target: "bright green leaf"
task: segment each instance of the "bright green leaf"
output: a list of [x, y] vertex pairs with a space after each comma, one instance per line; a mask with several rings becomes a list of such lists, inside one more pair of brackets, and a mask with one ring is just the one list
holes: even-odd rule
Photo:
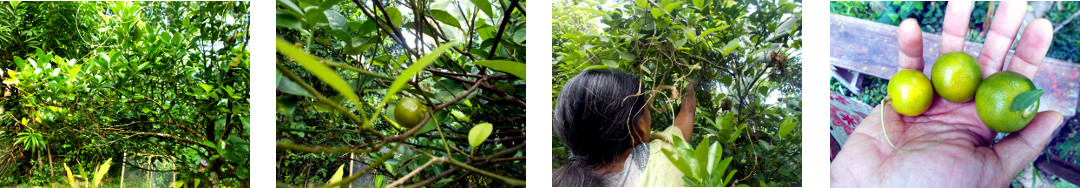
[[1044, 90], [1040, 89], [1028, 91], [1020, 94], [1015, 97], [1010, 107], [1010, 111], [1024, 111], [1036, 103], [1044, 93]]
[[390, 19], [390, 22], [395, 26], [400, 27], [403, 17], [402, 18], [402, 13], [395, 7], [386, 7], [386, 11]]
[[793, 122], [793, 118], [789, 117], [790, 118], [787, 118], [781, 123], [778, 134], [779, 134], [779, 137], [784, 138], [791, 133], [796, 124], [797, 123]]
[[296, 14], [303, 14], [303, 12], [300, 8], [300, 7], [295, 4], [290, 0], [277, 0], [277, 4], [283, 6], [285, 9], [286, 10], [294, 12]]
[[652, 16], [656, 19], [660, 19], [660, 18], [663, 14], [663, 12], [661, 12], [661, 9], [655, 8], [651, 8], [650, 11]]
[[457, 118], [467, 122], [471, 121], [471, 119], [462, 112], [457, 110], [452, 110], [451, 113], [453, 115]]
[[481, 144], [489, 137], [493, 130], [493, 125], [489, 123], [479, 123], [471, 128], [469, 132], [468, 139], [471, 147], [475, 150], [475, 148]]
[[486, 67], [505, 72], [509, 73], [520, 78], [525, 81], [526, 77], [526, 64], [511, 61], [499, 60], [482, 60], [472, 63], [474, 64]]
[[435, 62], [433, 61], [441, 56], [450, 48], [457, 45], [457, 41], [450, 41], [452, 42], [445, 43], [441, 45], [428, 54], [423, 56], [401, 73], [392, 83], [388, 89], [384, 100], [395, 94], [401, 90], [412, 77], [428, 66]]
[[111, 162], [112, 158], [108, 158], [105, 162], [101, 164], [94, 174], [94, 178], [92, 182], [93, 187], [99, 187], [101, 181], [107, 174], [111, 166]]
[[487, 0], [470, 0], [473, 4], [490, 17], [494, 17], [493, 10], [492, 12], [492, 7], [491, 3]]
[[725, 29], [729, 27], [729, 25], [723, 25], [721, 26], [703, 31], [700, 36], [697, 37], [702, 38], [703, 38], [710, 34], [715, 32], [721, 30]]
[[[708, 155], [709, 157], [709, 138], [704, 138], [699, 144], [696, 148], [694, 153], [696, 158], [697, 163], [700, 165], [706, 165], [709, 160]], [[708, 174], [708, 170], [707, 166], [697, 166], [697, 172], [695, 172], [699, 174], [699, 177], [705, 177], [704, 175]]]
[[442, 10], [430, 10], [431, 14], [432, 17], [441, 22], [457, 28], [461, 28], [459, 20], [455, 17], [446, 11]]
[[301, 21], [297, 18], [291, 14], [285, 12], [279, 11], [277, 11], [276, 22], [277, 27], [281, 27], [294, 29], [299, 30], [303, 30], [303, 27]]
[[334, 71], [320, 62], [318, 58], [304, 52], [283, 39], [278, 38], [276, 43], [277, 49], [281, 53], [292, 58], [304, 68], [321, 80], [329, 85], [352, 102], [357, 105], [361, 104], [355, 93], [343, 79]]
[[323, 11], [326, 17], [330, 27], [333, 30], [348, 30], [348, 20], [341, 14], [336, 11], [330, 10], [328, 9]]
[[739, 40], [738, 38], [734, 38], [726, 44], [723, 48], [723, 50], [722, 54], [725, 56], [727, 56], [727, 54], [736, 49], [740, 46], [739, 44]]

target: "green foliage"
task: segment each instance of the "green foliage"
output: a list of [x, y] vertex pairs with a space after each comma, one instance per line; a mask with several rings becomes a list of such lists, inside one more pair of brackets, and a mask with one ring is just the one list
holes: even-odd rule
[[[496, 1], [484, 0], [463, 1], [441, 0], [418, 3], [323, 0], [277, 0], [278, 39], [277, 79], [278, 145], [277, 175], [282, 185], [320, 186], [334, 174], [333, 167], [350, 162], [359, 167], [346, 171], [340, 185], [348, 183], [369, 187], [382, 187], [394, 182], [415, 186], [453, 187], [522, 185], [524, 181], [525, 95], [525, 1], [517, 0]], [[417, 98], [427, 111], [420, 115], [419, 126], [408, 126], [396, 124], [393, 104], [403, 98]], [[470, 129], [475, 122], [488, 122], [490, 126], [482, 143], [471, 144]]]
[[110, 157], [109, 159], [99, 165], [96, 171], [94, 171], [93, 176], [93, 180], [90, 185], [95, 188], [101, 185], [101, 180], [107, 175], [110, 168], [112, 159]]
[[[691, 80], [702, 80], [697, 89], [698, 105], [692, 142], [716, 135], [719, 145], [730, 148], [725, 155], [732, 157], [730, 167], [738, 170], [726, 185], [745, 184], [755, 186], [800, 186], [801, 178], [801, 120], [801, 2], [773, 1], [652, 1], [646, 0], [624, 1], [562, 0], [553, 3], [553, 83], [552, 99], [555, 100], [566, 81], [584, 70], [599, 68], [613, 68], [639, 76], [643, 83], [643, 91], [656, 100], [651, 102], [653, 130], [662, 130], [672, 123], [681, 103], [676, 91]], [[565, 164], [569, 154], [559, 139], [553, 139], [554, 168]], [[780, 133], [782, 127], [791, 132]]]
[[1064, 1], [1066, 2], [1055, 2], [1053, 7], [1046, 12], [1045, 18], [1049, 20], [1054, 26], [1056, 30], [1054, 34], [1050, 49], [1047, 53], [1047, 57], [1054, 58], [1076, 63], [1080, 63], [1080, 22], [1079, 18], [1074, 18], [1069, 23], [1064, 23], [1069, 17], [1080, 11], [1080, 2]]
[[834, 78], [830, 78], [830, 91], [837, 92], [845, 96], [855, 98], [868, 105], [877, 104], [887, 96], [887, 85], [889, 80], [871, 76], [863, 76], [863, 84], [856, 86], [863, 92], [859, 93], [855, 93], [849, 90]]
[[665, 155], [686, 177], [683, 178], [687, 186], [698, 187], [718, 187], [733, 186], [732, 179], [738, 170], [726, 171], [733, 158], [731, 157], [722, 158], [723, 150], [722, 145], [714, 141], [710, 143], [708, 138], [702, 140], [695, 150], [690, 144], [677, 137], [673, 137], [675, 147], [674, 151], [663, 148], [662, 151]]
[[[92, 168], [90, 161], [120, 160], [126, 154], [146, 154], [166, 157], [146, 158], [126, 158], [126, 162], [155, 164], [167, 162], [169, 166], [146, 166], [152, 170], [175, 170], [180, 179], [201, 177], [214, 186], [244, 186], [248, 183], [249, 151], [248, 147], [250, 111], [247, 96], [249, 92], [248, 2], [25, 2], [21, 3], [0, 3], [0, 14], [5, 18], [0, 23], [0, 65], [5, 81], [0, 88], [12, 94], [0, 102], [0, 139], [15, 135], [23, 139], [17, 143], [1, 143], [29, 149], [14, 155], [0, 155], [0, 186], [46, 186], [50, 183], [63, 182], [64, 177], [54, 173], [86, 168], [100, 177], [118, 177], [120, 172]], [[74, 165], [65, 169], [68, 162]]]
[[21, 143], [25, 146], [23, 150], [34, 152], [41, 150], [45, 148], [46, 142], [42, 134], [35, 132], [23, 132], [19, 133], [15, 143], [16, 145]]

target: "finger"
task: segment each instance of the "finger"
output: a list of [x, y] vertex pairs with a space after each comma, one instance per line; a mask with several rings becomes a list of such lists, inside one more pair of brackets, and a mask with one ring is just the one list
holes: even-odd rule
[[965, 38], [968, 31], [968, 25], [973, 5], [973, 3], [969, 1], [950, 1], [947, 5], [943, 23], [943, 32], [941, 38], [941, 43], [939, 53], [939, 55], [954, 51], [963, 51], [965, 43]]
[[1005, 56], [1009, 50], [1015, 38], [1023, 19], [1027, 7], [1026, 2], [1001, 2], [995, 13], [992, 21], [990, 30], [986, 36], [982, 51], [977, 59], [982, 66], [983, 76], [987, 77], [991, 74], [1002, 70]]
[[898, 42], [900, 47], [899, 64], [901, 69], [909, 69], [922, 70], [923, 64], [923, 54], [922, 33], [916, 20], [912, 18], [908, 18], [901, 23], [898, 30]]
[[1046, 54], [1050, 46], [1053, 33], [1051, 24], [1048, 20], [1040, 18], [1032, 21], [1027, 25], [1025, 31], [1020, 40], [1012, 59], [1009, 64], [1008, 70], [1022, 74], [1030, 78], [1034, 78], [1038, 68]]
[[1001, 165], [1005, 171], [1001, 175], [1006, 176], [1010, 179], [1030, 162], [1040, 155], [1047, 142], [1055, 130], [1061, 125], [1063, 118], [1061, 114], [1055, 111], [1045, 111], [1037, 114], [1033, 121], [1018, 132], [1012, 133], [993, 146], [993, 149], [1001, 160]]

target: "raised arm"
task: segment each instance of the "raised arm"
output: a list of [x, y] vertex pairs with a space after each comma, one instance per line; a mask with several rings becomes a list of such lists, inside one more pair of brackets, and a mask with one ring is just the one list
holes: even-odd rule
[[696, 103], [697, 101], [695, 87], [698, 81], [694, 80], [689, 83], [684, 89], [683, 96], [683, 101], [681, 105], [680, 110], [673, 122], [673, 125], [678, 127], [682, 131], [684, 139], [688, 140], [692, 136], [693, 132], [693, 125], [694, 117], [697, 105]]

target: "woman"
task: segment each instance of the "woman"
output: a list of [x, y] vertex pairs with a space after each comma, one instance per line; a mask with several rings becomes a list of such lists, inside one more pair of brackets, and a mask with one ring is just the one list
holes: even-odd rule
[[692, 82], [684, 90], [683, 103], [673, 125], [661, 132], [650, 135], [651, 125], [651, 115], [647, 107], [648, 101], [638, 77], [613, 69], [585, 70], [567, 82], [560, 93], [554, 108], [553, 133], [569, 148], [571, 155], [569, 163], [553, 172], [553, 186], [679, 186], [683, 184], [682, 175], [661, 152], [661, 148], [673, 149], [671, 137], [689, 138], [692, 134], [693, 118], [697, 100], [693, 88], [696, 83]]

